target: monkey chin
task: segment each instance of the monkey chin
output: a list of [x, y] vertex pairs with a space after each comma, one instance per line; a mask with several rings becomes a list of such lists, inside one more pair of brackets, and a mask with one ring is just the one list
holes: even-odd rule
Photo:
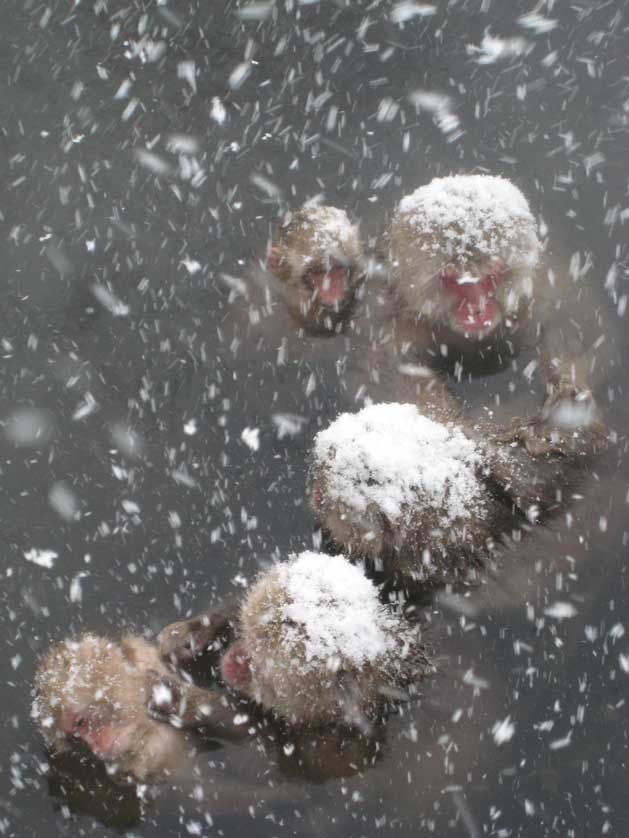
[[352, 291], [342, 300], [330, 305], [321, 303], [316, 294], [309, 294], [307, 298], [301, 300], [299, 306], [289, 306], [294, 315], [306, 332], [313, 335], [324, 336], [331, 336], [341, 333], [347, 326], [354, 313], [356, 306], [356, 294]]
[[466, 307], [452, 306], [447, 319], [447, 326], [452, 333], [460, 338], [478, 343], [491, 340], [501, 336], [504, 320], [501, 308], [497, 301], [491, 298], [486, 301], [483, 310], [473, 307]]

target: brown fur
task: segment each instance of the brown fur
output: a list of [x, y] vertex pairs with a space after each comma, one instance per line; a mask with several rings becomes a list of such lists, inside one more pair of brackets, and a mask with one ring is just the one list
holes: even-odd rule
[[[514, 421], [514, 426], [505, 432], [459, 420], [459, 428], [475, 440], [484, 458], [479, 470], [483, 495], [474, 512], [464, 519], [457, 519], [446, 529], [438, 525], [439, 510], [431, 508], [430, 502], [418, 494], [416, 502], [393, 527], [383, 511], [371, 503], [363, 514], [328, 494], [327, 483], [330, 463], [316, 463], [312, 470], [312, 496], [314, 510], [324, 530], [338, 547], [356, 557], [365, 559], [374, 567], [404, 584], [444, 583], [465, 580], [490, 559], [501, 541], [519, 537], [522, 530], [538, 522], [559, 509], [568, 489], [577, 482], [581, 474], [606, 448], [606, 429], [599, 425], [568, 432], [552, 427], [538, 418], [528, 422]], [[442, 421], [447, 422], [450, 417], [446, 414]]]
[[176, 772], [181, 766], [186, 749], [182, 734], [171, 727], [150, 718], [146, 708], [150, 699], [152, 679], [146, 676], [151, 672], [167, 674], [155, 647], [138, 637], [125, 637], [119, 644], [102, 637], [87, 634], [77, 640], [67, 640], [51, 648], [41, 662], [36, 677], [35, 716], [48, 746], [55, 752], [62, 752], [82, 741], [99, 759], [140, 781]]
[[430, 669], [417, 627], [411, 627], [396, 618], [389, 629], [395, 641], [396, 653], [381, 656], [359, 667], [340, 653], [332, 668], [329, 661], [306, 660], [303, 629], [299, 624], [293, 625], [290, 637], [286, 631], [287, 624], [282, 615], [282, 606], [290, 600], [275, 568], [261, 576], [249, 592], [241, 609], [239, 638], [252, 660], [253, 676], [249, 696], [278, 716], [294, 723], [350, 723], [373, 717], [381, 703], [383, 696], [426, 674]]
[[[352, 225], [344, 212], [333, 207], [320, 206], [303, 208], [292, 216], [288, 222], [279, 228], [276, 242], [269, 259], [269, 267], [279, 279], [286, 304], [294, 317], [310, 332], [337, 332], [351, 314], [356, 300], [356, 293], [364, 278], [362, 267], [363, 254], [357, 227]], [[347, 299], [338, 308], [322, 305], [305, 281], [306, 272], [315, 269], [326, 269], [331, 259], [347, 265], [350, 270], [350, 287]]]

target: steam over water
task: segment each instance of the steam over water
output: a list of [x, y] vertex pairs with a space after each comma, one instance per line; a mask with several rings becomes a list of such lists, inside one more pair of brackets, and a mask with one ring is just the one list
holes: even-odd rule
[[[627, 10], [620, 0], [605, 3], [466, 0], [434, 3], [329, 0], [120, 2], [113, 0], [10, 0], [3, 8], [0, 56], [0, 248], [4, 282], [0, 302], [0, 499], [3, 746], [0, 835], [269, 836], [585, 836], [626, 834], [629, 815], [625, 769], [629, 663], [627, 556], [626, 357], [629, 79]], [[598, 381], [596, 396], [616, 437], [609, 460], [585, 481], [570, 509], [538, 540], [531, 537], [487, 607], [472, 612], [454, 597], [428, 602], [439, 673], [385, 725], [367, 769], [339, 768], [333, 746], [319, 775], [301, 771], [290, 738], [266, 747], [207, 745], [189, 788], [140, 792], [110, 784], [104, 771], [69, 760], [51, 764], [30, 716], [31, 686], [38, 657], [53, 641], [86, 630], [116, 636], [125, 630], [151, 632], [240, 590], [269, 561], [319, 545], [305, 491], [312, 438], [342, 410], [359, 409], [344, 384], [342, 359], [334, 347], [317, 357], [281, 356], [281, 336], [263, 352], [233, 325], [234, 311], [247, 315], [248, 265], [262, 257], [279, 215], [316, 196], [351, 212], [372, 251], [397, 201], [434, 177], [462, 172], [503, 174], [527, 194], [543, 236], [580, 291], [576, 323], [601, 310], [587, 341], [606, 336], [615, 362]], [[503, 420], [542, 397], [538, 369], [524, 365], [458, 387], [469, 413]]]

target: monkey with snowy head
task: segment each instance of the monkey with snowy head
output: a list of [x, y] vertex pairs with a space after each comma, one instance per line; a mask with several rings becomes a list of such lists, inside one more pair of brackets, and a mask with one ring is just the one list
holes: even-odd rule
[[536, 273], [540, 261], [541, 246], [534, 217], [522, 192], [506, 179], [491, 176], [474, 175], [437, 178], [401, 200], [394, 215], [389, 232], [392, 289], [399, 302], [401, 317], [417, 327], [428, 327], [435, 335], [435, 342], [452, 345], [462, 352], [469, 343], [473, 352], [481, 344], [505, 338], [516, 333], [523, 318], [529, 315], [534, 296]]
[[[142, 782], [181, 778], [188, 764], [187, 755], [192, 748], [183, 731], [153, 718], [146, 709], [153, 707], [158, 716], [161, 701], [172, 703], [171, 687], [185, 700], [189, 694], [194, 703], [194, 687], [176, 679], [164, 666], [155, 646], [138, 636], [127, 635], [119, 642], [89, 633], [53, 645], [40, 662], [35, 679], [36, 695], [33, 706], [33, 715], [51, 752], [57, 754], [81, 748], [106, 765], [110, 773]], [[239, 741], [243, 738], [242, 732], [234, 723], [234, 712], [221, 700], [221, 696], [203, 691], [202, 698], [196, 695], [194, 727], [200, 727], [207, 723], [218, 737]]]
[[447, 368], [460, 378], [471, 373], [485, 375], [517, 364], [517, 358], [524, 348], [533, 352], [531, 369], [541, 368], [545, 386], [546, 410], [563, 409], [567, 403], [578, 424], [592, 422], [595, 412], [589, 379], [594, 357], [585, 354], [582, 331], [567, 300], [575, 296], [566, 270], [553, 270], [548, 263], [535, 218], [523, 192], [506, 178], [487, 175], [459, 175], [436, 178], [399, 201], [387, 233], [390, 279], [396, 334], [396, 352], [408, 360], [414, 359]]
[[364, 278], [363, 253], [357, 226], [351, 222], [346, 212], [333, 206], [307, 204], [291, 216], [280, 226], [268, 256], [267, 269], [278, 281], [280, 293], [293, 317], [308, 332], [318, 334], [334, 333], [341, 330], [353, 313]]
[[[219, 648], [221, 677], [226, 685], [292, 727], [341, 725], [365, 729], [386, 703], [399, 698], [432, 669], [418, 625], [408, 623], [391, 607], [380, 602], [377, 588], [346, 557], [306, 551], [262, 573], [237, 609], [222, 613], [215, 608], [194, 618], [167, 626], [161, 633], [160, 650], [164, 661], [183, 666], [215, 645], [221, 635], [224, 645]], [[231, 626], [231, 636], [225, 637], [225, 627]], [[189, 704], [189, 711], [195, 716], [195, 708]]]
[[540, 417], [503, 430], [438, 413], [424, 414], [413, 404], [384, 403], [371, 405], [356, 413], [345, 413], [316, 435], [312, 457], [311, 503], [323, 530], [335, 546], [411, 591], [435, 584], [475, 581], [476, 574], [490, 563], [503, 543], [518, 544], [523, 533], [541, 525], [545, 519], [562, 508], [574, 487], [606, 449], [607, 435], [602, 425], [569, 432], [543, 422]]

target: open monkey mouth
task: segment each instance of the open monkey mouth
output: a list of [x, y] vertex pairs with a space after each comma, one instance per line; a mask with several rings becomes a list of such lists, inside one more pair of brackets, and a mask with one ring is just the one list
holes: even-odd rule
[[487, 297], [478, 303], [466, 301], [453, 307], [450, 312], [450, 323], [457, 332], [481, 337], [495, 330], [500, 323], [502, 319], [499, 305], [493, 297]]
[[461, 271], [451, 263], [445, 266], [440, 275], [442, 287], [447, 296], [449, 307], [449, 321], [452, 328], [458, 333], [481, 338], [489, 334], [499, 326], [502, 320], [501, 308], [495, 297], [497, 289], [504, 280], [507, 269], [506, 264], [500, 260], [492, 271], [479, 275]]
[[327, 270], [320, 268], [309, 269], [304, 276], [304, 284], [314, 295], [319, 305], [336, 310], [345, 306], [351, 301], [353, 291], [351, 283], [351, 269], [345, 265], [335, 264]]

